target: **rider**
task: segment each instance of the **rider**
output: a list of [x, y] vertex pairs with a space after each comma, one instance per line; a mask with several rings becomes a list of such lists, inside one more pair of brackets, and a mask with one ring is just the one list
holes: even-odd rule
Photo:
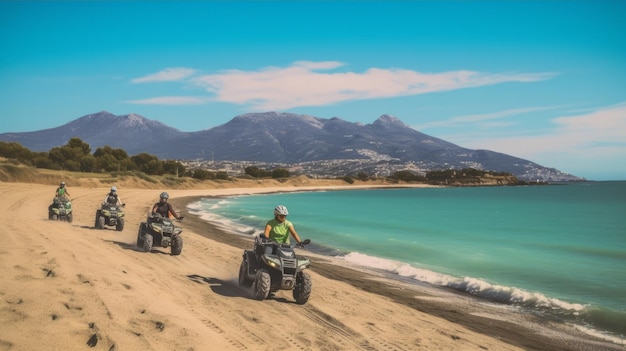
[[265, 227], [264, 234], [265, 238], [281, 243], [290, 243], [289, 234], [291, 234], [298, 243], [301, 244], [301, 240], [292, 223], [285, 218], [288, 214], [288, 209], [282, 205], [277, 205], [274, 210], [274, 218], [268, 221]]
[[70, 195], [65, 186], [66, 185], [64, 181], [62, 181], [56, 191], [55, 196], [56, 197], [66, 197], [70, 196]]
[[163, 217], [181, 219], [183, 217], [179, 217], [174, 210], [172, 205], [167, 202], [169, 196], [167, 192], [162, 192], [160, 195], [160, 201], [155, 204], [152, 209], [152, 214], [154, 215], [158, 214]]
[[107, 204], [115, 206], [122, 206], [123, 204], [120, 197], [118, 195], [116, 186], [112, 186], [109, 193], [106, 195], [104, 199], [103, 204]]

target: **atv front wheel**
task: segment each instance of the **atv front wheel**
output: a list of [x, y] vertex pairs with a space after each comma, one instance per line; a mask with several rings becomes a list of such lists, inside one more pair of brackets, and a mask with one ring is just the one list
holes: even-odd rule
[[183, 240], [182, 237], [178, 236], [176, 236], [172, 242], [171, 249], [171, 254], [174, 255], [180, 255], [180, 254], [182, 251], [183, 244]]
[[118, 219], [118, 221], [116, 225], [116, 230], [118, 231], [122, 231], [124, 227], [124, 220], [125, 219], [122, 218]]
[[152, 250], [153, 242], [153, 237], [151, 234], [145, 233], [143, 239], [143, 248], [144, 252], [149, 252]]
[[101, 211], [97, 210], [95, 215], [95, 219], [94, 228], [99, 229], [101, 228], [98, 228], [100, 215], [100, 212]]
[[271, 280], [270, 276], [267, 270], [262, 268], [257, 271], [255, 280], [254, 285], [254, 295], [255, 299], [259, 300], [263, 300], [267, 298], [270, 292]]
[[293, 296], [296, 301], [296, 303], [301, 305], [306, 303], [311, 295], [312, 286], [312, 282], [310, 276], [304, 272], [300, 272], [296, 278], [296, 282], [295, 286], [293, 290]]
[[55, 214], [53, 214], [51, 219], [55, 221], [58, 220], [58, 216]]
[[104, 229], [105, 227], [105, 217], [103, 216], [99, 216], [98, 221], [97, 229]]
[[239, 273], [239, 285], [245, 287], [249, 287], [252, 285], [254, 281], [248, 278], [247, 275], [248, 266], [246, 263], [246, 261], [242, 261], [240, 266]]

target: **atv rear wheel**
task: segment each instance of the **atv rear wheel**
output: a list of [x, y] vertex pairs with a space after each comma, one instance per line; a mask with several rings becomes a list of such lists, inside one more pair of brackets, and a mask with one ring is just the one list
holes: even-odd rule
[[244, 259], [241, 263], [239, 271], [239, 285], [245, 287], [250, 287], [253, 283], [254, 281], [248, 278], [246, 270], [247, 271], [248, 269], [248, 265]]
[[73, 216], [71, 212], [70, 215], [69, 213], [66, 217], [66, 221], [69, 223], [72, 223], [73, 219]]
[[117, 223], [116, 226], [116, 230], [118, 231], [122, 231], [124, 227], [124, 220], [123, 218], [119, 218]]
[[153, 242], [153, 237], [151, 234], [145, 233], [143, 239], [143, 246], [144, 252], [149, 252], [152, 250]]
[[267, 298], [269, 294], [270, 290], [271, 282], [271, 278], [267, 270], [262, 268], [257, 271], [255, 280], [254, 285], [254, 298], [258, 300], [263, 300]]
[[183, 240], [182, 237], [178, 236], [177, 236], [173, 239], [171, 247], [171, 254], [174, 255], [180, 255], [180, 254], [182, 251], [183, 244]]
[[310, 296], [312, 288], [312, 282], [310, 276], [304, 272], [300, 272], [296, 278], [296, 282], [295, 286], [293, 290], [293, 296], [296, 301], [296, 303], [301, 305], [306, 303]]
[[99, 229], [101, 229], [97, 226], [99, 225], [100, 212], [101, 211], [97, 210], [95, 216], [94, 228]]

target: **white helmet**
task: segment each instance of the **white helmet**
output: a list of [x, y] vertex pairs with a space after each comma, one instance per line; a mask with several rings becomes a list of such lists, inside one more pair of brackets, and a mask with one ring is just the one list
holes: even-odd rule
[[111, 189], [112, 192], [116, 192], [117, 190], [116, 186], [112, 186]]
[[287, 216], [288, 214], [288, 210], [285, 206], [281, 205], [279, 205], [275, 207], [274, 212], [274, 216], [282, 215]]

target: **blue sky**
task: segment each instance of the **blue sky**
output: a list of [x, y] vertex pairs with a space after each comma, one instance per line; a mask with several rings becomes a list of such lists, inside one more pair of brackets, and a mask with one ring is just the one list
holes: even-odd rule
[[317, 1], [305, 2], [275, 1], [98, 2], [88, 1], [0, 2], [0, 103], [3, 115], [0, 132], [26, 132], [56, 127], [88, 114], [105, 110], [118, 115], [135, 113], [185, 131], [199, 131], [223, 124], [243, 113], [273, 111], [288, 112], [369, 124], [384, 114], [391, 114], [416, 130], [468, 148], [493, 150], [520, 157], [592, 180], [626, 179], [626, 20], [626, 1], [585, 1]]

